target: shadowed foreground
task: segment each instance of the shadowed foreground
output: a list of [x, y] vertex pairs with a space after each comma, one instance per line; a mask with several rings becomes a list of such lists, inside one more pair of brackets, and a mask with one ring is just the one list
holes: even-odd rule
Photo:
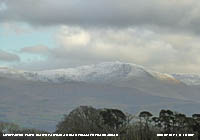
[[[68, 114], [64, 116], [63, 120], [58, 123], [56, 129], [55, 133], [64, 134], [109, 134], [119, 134], [119, 137], [14, 137], [0, 137], [1, 140], [8, 140], [12, 139], [21, 140], [67, 140], [94, 140], [92, 139], [101, 140], [200, 140], [200, 114], [194, 114], [190, 117], [180, 113], [174, 112], [170, 110], [161, 110], [158, 116], [153, 116], [150, 112], [146, 111], [140, 112], [140, 115], [133, 115], [125, 113], [120, 110], [116, 109], [106, 109], [108, 108], [100, 109], [96, 109], [92, 107], [82, 106], [75, 109]], [[1, 122], [0, 127], [0, 133], [21, 133], [25, 134], [48, 133], [49, 135], [49, 132], [32, 129], [23, 129], [18, 126], [14, 124]], [[159, 137], [155, 136], [159, 133], [172, 134], [195, 134], [194, 137]]]

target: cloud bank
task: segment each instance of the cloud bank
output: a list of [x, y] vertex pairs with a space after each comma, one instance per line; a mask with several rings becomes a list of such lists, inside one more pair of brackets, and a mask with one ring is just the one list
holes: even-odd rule
[[8, 21], [17, 21], [24, 22], [35, 25], [44, 25], [42, 26], [51, 25], [76, 25], [80, 26], [84, 25], [91, 26], [112, 26], [125, 27], [134, 25], [135, 26], [153, 26], [159, 28], [165, 28], [169, 30], [175, 30], [192, 32], [199, 33], [200, 29], [198, 26], [200, 22], [200, 2], [197, 0], [183, 0], [179, 1], [175, 0], [115, 0], [102, 0], [98, 1], [94, 0], [86, 0], [82, 1], [78, 0], [69, 1], [63, 0], [56, 1], [44, 0], [1, 0], [2, 6], [4, 10], [1, 10], [0, 13], [1, 22]]
[[69, 1], [63, 0], [56, 1], [44, 0], [0, 0], [0, 23], [10, 23], [13, 28], [15, 23], [23, 23], [30, 25], [35, 28], [47, 28], [54, 27], [58, 30], [53, 34], [55, 43], [53, 48], [48, 47], [48, 44], [43, 44], [35, 42], [36, 45], [32, 46], [26, 44], [19, 52], [23, 54], [37, 55], [44, 56], [47, 60], [39, 62], [34, 62], [33, 66], [27, 65], [26, 67], [54, 68], [67, 67], [75, 65], [81, 65], [106, 61], [123, 61], [135, 63], [147, 66], [160, 71], [169, 72], [195, 72], [199, 73], [200, 69], [200, 46], [199, 36], [200, 30], [199, 26], [200, 20], [200, 1], [196, 0], [122, 0], [83, 0], [73, 0]]
[[[200, 49], [198, 46], [200, 42], [197, 38], [183, 34], [182, 35], [160, 34], [147, 29], [137, 28], [111, 29], [86, 29], [78, 27], [74, 27], [62, 26], [58, 31], [55, 36], [55, 40], [57, 44], [55, 48], [49, 48], [45, 46], [38, 46], [26, 47], [20, 50], [23, 52], [33, 54], [44, 55], [48, 57], [48, 62], [44, 65], [48, 65], [52, 68], [55, 68], [96, 63], [104, 61], [122, 61], [134, 63], [144, 65], [160, 71], [169, 72], [185, 72], [189, 71], [196, 72], [200, 69], [196, 66], [200, 64], [200, 55], [199, 57]], [[58, 64], [53, 65], [49, 64], [53, 61]]]

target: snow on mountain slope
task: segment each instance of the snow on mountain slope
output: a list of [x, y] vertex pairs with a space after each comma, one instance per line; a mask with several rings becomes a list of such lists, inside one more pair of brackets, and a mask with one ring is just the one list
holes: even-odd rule
[[50, 70], [37, 72], [37, 73], [43, 80], [56, 82], [69, 81], [74, 81], [93, 82], [97, 82], [110, 83], [114, 81], [121, 81], [126, 80], [132, 78], [154, 78], [158, 80], [164, 80], [169, 81], [175, 83], [179, 83], [179, 81], [177, 80], [172, 76], [168, 74], [165, 74], [146, 69], [142, 66], [134, 64], [129, 63], [117, 62], [119, 61], [115, 62], [106, 62], [94, 65], [81, 66], [76, 68], [60, 69], [54, 70]]
[[34, 72], [22, 71], [13, 69], [5, 68], [0, 68], [0, 76], [2, 76], [18, 78], [22, 77], [28, 80], [40, 81], [47, 82], [55, 82], [57, 83], [69, 81], [85, 82], [104, 83], [111, 83], [115, 81], [124, 81], [136, 78], [141, 78], [145, 79], [152, 78], [159, 80], [163, 80], [172, 82], [173, 83], [179, 83], [179, 81], [177, 80], [172, 76], [168, 74], [165, 74], [149, 70], [139, 65], [129, 63], [117, 62], [119, 61], [115, 62], [106, 62], [94, 65], [80, 66], [81, 67], [63, 69], [49, 70]]
[[179, 80], [184, 83], [188, 85], [200, 85], [200, 75], [196, 74], [171, 74], [178, 80]]
[[143, 67], [133, 64], [117, 62], [105, 62], [107, 63], [102, 63], [95, 65], [82, 66], [75, 68], [62, 69], [54, 70], [50, 70], [38, 72], [38, 74], [42, 77], [48, 77], [50, 81], [58, 82], [63, 80], [70, 81], [75, 81], [94, 82], [111, 82], [117, 80], [122, 80], [127, 78], [130, 76], [141, 77], [150, 76], [151, 74], [146, 71]]
[[28, 80], [40, 81], [47, 82], [57, 82], [55, 83], [70, 81], [84, 82], [105, 83], [111, 83], [114, 81], [121, 81], [127, 80], [133, 78], [154, 78], [158, 80], [162, 80], [169, 81], [175, 83], [179, 83], [179, 81], [175, 79], [172, 75], [166, 74], [161, 73], [150, 70], [147, 69], [139, 65], [129, 63], [117, 62], [106, 62], [94, 65], [80, 66], [81, 67], [63, 69], [49, 70], [35, 72], [31, 72], [19, 70], [12, 69], [10, 68], [0, 68], [0, 76], [3, 76], [13, 78], [24, 78]]

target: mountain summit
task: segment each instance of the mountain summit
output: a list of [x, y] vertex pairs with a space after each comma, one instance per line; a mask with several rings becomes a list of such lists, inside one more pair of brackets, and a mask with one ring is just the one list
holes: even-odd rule
[[52, 70], [39, 71], [35, 72], [25, 71], [6, 68], [0, 68], [0, 76], [5, 76], [11, 78], [24, 78], [28, 80], [48, 82], [54, 82], [56, 83], [72, 81], [80, 82], [84, 82], [105, 83], [111, 83], [117, 81], [125, 81], [133, 79], [141, 78], [142, 79], [154, 79], [168, 81], [174, 83], [179, 83], [180, 81], [175, 78], [171, 75], [154, 71], [148, 69], [142, 66], [130, 63], [125, 63], [117, 61], [115, 62], [106, 62], [98, 64], [82, 66], [77, 67], [73, 68], [60, 69]]

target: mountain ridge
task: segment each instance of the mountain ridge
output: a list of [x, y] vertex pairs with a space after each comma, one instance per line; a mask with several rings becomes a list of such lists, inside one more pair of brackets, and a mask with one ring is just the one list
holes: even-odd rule
[[100, 82], [111, 83], [116, 80], [127, 80], [131, 78], [139, 78], [150, 77], [158, 80], [172, 82], [170, 83], [178, 84], [183, 83], [187, 85], [200, 85], [200, 75], [196, 74], [190, 74], [178, 73], [172, 74], [164, 73], [153, 70], [146, 68], [143, 66], [131, 63], [127, 63], [118, 61], [113, 61], [115, 62], [104, 62], [97, 64], [88, 65], [80, 66], [73, 68], [66, 68], [50, 70], [34, 71], [28, 71], [5, 67], [0, 67], [0, 76], [3, 76], [11, 78], [23, 78], [29, 80], [37, 81], [50, 82], [60, 83], [69, 81], [88, 82]]
[[137, 77], [149, 76], [152, 77], [162, 80], [171, 80], [178, 83], [179, 81], [177, 80], [171, 75], [164, 73], [157, 72], [152, 70], [150, 70], [140, 65], [138, 65], [130, 63], [125, 63], [117, 61], [113, 62], [105, 62], [97, 64], [81, 66], [73, 68], [59, 69], [51, 70], [35, 71], [27, 71], [19, 70], [11, 68], [0, 67], [0, 76], [6, 76], [22, 78], [22, 77], [28, 80], [38, 80], [46, 82], [52, 81], [51, 82], [75, 81], [88, 81], [95, 82], [95, 80], [104, 82], [113, 79], [114, 81], [116, 77], [118, 79], [116, 80], [128, 78], [128, 76]]

